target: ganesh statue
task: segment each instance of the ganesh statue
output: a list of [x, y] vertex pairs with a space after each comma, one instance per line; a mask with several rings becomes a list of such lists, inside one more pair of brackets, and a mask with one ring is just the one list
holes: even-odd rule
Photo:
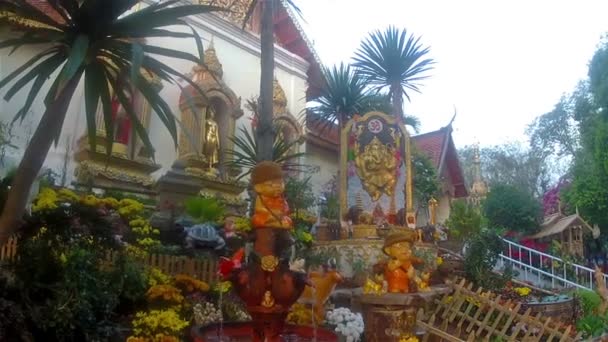
[[241, 266], [230, 269], [223, 276], [227, 279], [231, 280], [237, 293], [244, 301], [253, 320], [254, 334], [251, 341], [258, 342], [269, 342], [280, 341], [279, 336], [283, 328], [289, 309], [300, 296], [308, 282], [306, 274], [303, 270], [297, 270], [289, 265], [290, 250], [294, 242], [291, 233], [293, 228], [289, 213], [289, 208], [284, 196], [284, 184], [282, 168], [277, 163], [265, 161], [258, 164], [253, 170], [251, 176], [251, 181], [256, 194], [254, 213], [251, 220], [255, 235], [253, 251]]

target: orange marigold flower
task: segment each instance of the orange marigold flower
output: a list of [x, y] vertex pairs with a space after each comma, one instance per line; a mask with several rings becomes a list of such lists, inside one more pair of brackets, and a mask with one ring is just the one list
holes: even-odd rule
[[179, 274], [174, 277], [174, 281], [177, 286], [184, 289], [188, 292], [200, 291], [201, 292], [207, 292], [210, 288], [208, 284], [202, 281], [188, 275], [184, 274]]
[[170, 302], [179, 303], [183, 302], [184, 298], [181, 293], [176, 287], [169, 285], [155, 285], [150, 288], [147, 292], [146, 296], [147, 296], [148, 301], [161, 300]]

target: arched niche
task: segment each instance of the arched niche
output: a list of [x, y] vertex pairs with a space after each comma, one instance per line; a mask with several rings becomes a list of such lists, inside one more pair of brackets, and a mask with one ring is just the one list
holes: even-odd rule
[[210, 112], [214, 113], [213, 118], [218, 127], [220, 146], [220, 162], [210, 168], [220, 167], [227, 155], [225, 151], [232, 149], [233, 145], [229, 138], [234, 135], [236, 121], [243, 113], [241, 106], [241, 100], [222, 80], [223, 73], [222, 66], [216, 56], [212, 43], [205, 53], [205, 66], [198, 65], [193, 68], [193, 79], [200, 89], [202, 93], [192, 86], [185, 87], [181, 94], [179, 102], [182, 124], [179, 140], [179, 154], [178, 159], [184, 162], [187, 169], [193, 171], [210, 169], [208, 158], [203, 151], [206, 141], [206, 127], [210, 118]]
[[[287, 99], [284, 91], [279, 82], [275, 78], [273, 86], [273, 112], [277, 135], [282, 136], [287, 143], [297, 142], [300, 144], [304, 142], [302, 124], [291, 114], [287, 108]], [[292, 153], [298, 151], [297, 145], [294, 144]]]

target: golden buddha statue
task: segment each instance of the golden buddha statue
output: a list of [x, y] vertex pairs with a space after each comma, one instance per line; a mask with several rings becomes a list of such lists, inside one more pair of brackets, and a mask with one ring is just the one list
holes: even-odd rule
[[219, 135], [219, 130], [217, 122], [214, 119], [214, 111], [209, 109], [207, 116], [205, 128], [206, 133], [203, 151], [206, 157], [209, 164], [209, 168], [212, 168], [219, 163], [220, 144]]
[[292, 229], [292, 222], [289, 216], [289, 206], [283, 194], [285, 187], [282, 168], [279, 164], [270, 161], [266, 161], [258, 164], [253, 170], [251, 177], [252, 184], [257, 195], [255, 203], [255, 207], [254, 214], [252, 218], [252, 226], [255, 228], [271, 228]]
[[369, 194], [374, 202], [379, 200], [383, 193], [392, 196], [394, 192], [397, 179], [396, 175], [397, 163], [395, 156], [395, 148], [389, 144], [385, 145], [375, 136], [369, 144], [364, 147], [363, 152], [361, 152], [357, 143], [355, 146], [357, 153], [355, 157], [355, 162], [357, 174], [361, 180], [363, 187]]

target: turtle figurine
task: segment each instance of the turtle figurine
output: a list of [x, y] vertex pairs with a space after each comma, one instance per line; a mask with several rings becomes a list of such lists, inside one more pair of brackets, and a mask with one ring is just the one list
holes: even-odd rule
[[198, 224], [188, 227], [183, 227], [186, 234], [185, 243], [187, 248], [212, 248], [216, 250], [220, 250], [224, 248], [226, 244], [224, 239], [220, 235], [214, 225], [207, 223]]

